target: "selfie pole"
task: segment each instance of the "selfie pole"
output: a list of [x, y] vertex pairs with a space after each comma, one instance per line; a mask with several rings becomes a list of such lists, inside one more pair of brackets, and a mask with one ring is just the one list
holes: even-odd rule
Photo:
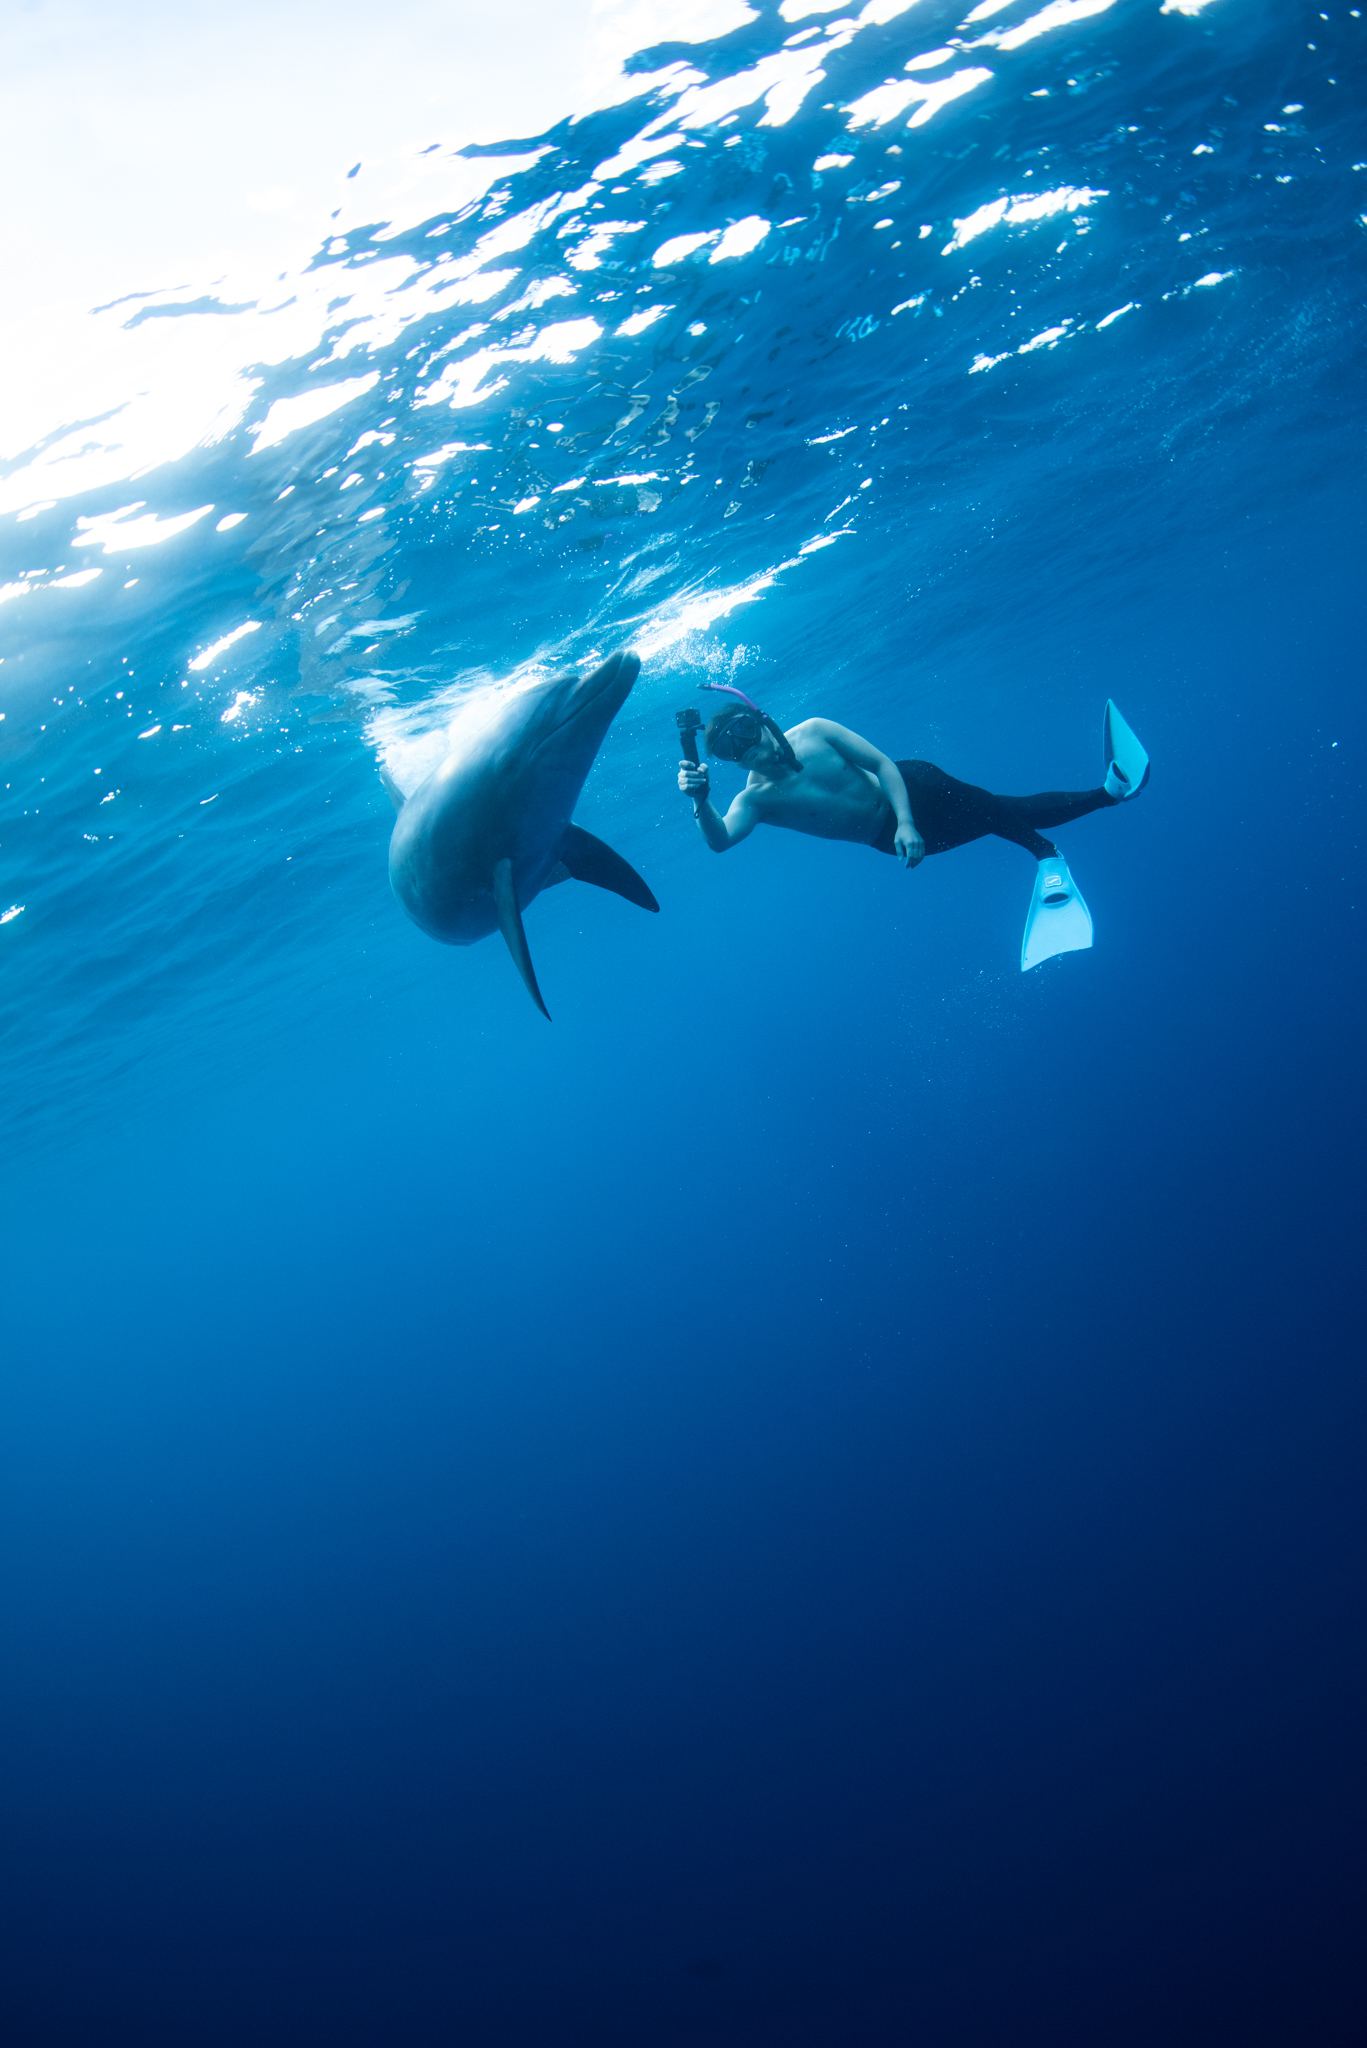
[[697, 768], [700, 764], [696, 735], [704, 723], [698, 709], [690, 707], [675, 714], [682, 750], [689, 763]]

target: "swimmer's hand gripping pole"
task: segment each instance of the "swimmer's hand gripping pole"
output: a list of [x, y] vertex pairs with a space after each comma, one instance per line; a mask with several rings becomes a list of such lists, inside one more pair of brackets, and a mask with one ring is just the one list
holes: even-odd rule
[[703, 723], [701, 715], [697, 709], [690, 707], [675, 714], [680, 740], [684, 755], [693, 766], [700, 766], [696, 735]]

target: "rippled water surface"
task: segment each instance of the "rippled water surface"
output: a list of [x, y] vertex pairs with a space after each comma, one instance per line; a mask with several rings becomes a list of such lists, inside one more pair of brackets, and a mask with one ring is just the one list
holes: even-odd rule
[[[1363, 176], [1353, 163], [1360, 19], [1340, 10], [1313, 45], [1270, 6], [1013, 5], [955, 10], [877, 0], [857, 13], [737, 8], [730, 35], [641, 51], [612, 105], [507, 148], [423, 151], [398, 211], [376, 219], [362, 163], [311, 262], [249, 300], [212, 285], [140, 290], [89, 315], [89, 350], [155, 337], [141, 392], [14, 455], [3, 486], [5, 1034], [26, 1082], [8, 1116], [50, 1128], [111, 1075], [144, 1064], [167, 1034], [233, 1029], [339, 977], [353, 997], [362, 949], [430, 974], [383, 902], [387, 808], [373, 764], [412, 786], [471, 696], [632, 641], [646, 670], [591, 787], [634, 857], [668, 815], [669, 706], [696, 681], [747, 664], [788, 722], [817, 708], [917, 753], [1029, 695], [1039, 720], [1057, 716], [1057, 682], [1023, 676], [1007, 652], [1071, 619], [1094, 671], [1106, 669], [1104, 614], [1197, 548], [1323, 483], [1358, 452], [1340, 433], [1360, 340]], [[692, 855], [673, 829], [654, 866]]]
[[[49, 327], [11, 300], [0, 490], [0, 1029], [4, 1043], [0, 1481], [5, 2035], [27, 2044], [837, 2048], [1345, 2047], [1362, 2039], [1361, 1244], [1363, 330], [1367, 189], [1362, 10], [1253, 0], [782, 0], [583, 5], [616, 52], [500, 140], [446, 131], [436, 9], [401, 0], [373, 87], [377, 143], [346, 139], [317, 218], [197, 268], [128, 222], [128, 275]], [[906, 871], [866, 849], [770, 830], [714, 860], [678, 793], [675, 717], [711, 681], [741, 686], [786, 725], [816, 714], [999, 791], [1094, 787], [1108, 695], [1153, 755], [1143, 799], [1058, 832], [1095, 922], [1094, 948], [1019, 972], [1030, 857], [991, 839]], [[392, 783], [407, 792], [507, 691], [630, 645], [643, 663], [575, 813], [648, 879], [659, 918], [572, 883], [530, 905], [526, 930], [554, 1025], [535, 1012], [499, 939], [442, 948], [404, 918], [386, 878]], [[296, 73], [256, 66], [272, 108], [327, 100], [361, 18], [343, 6]], [[44, 178], [76, 175], [41, 143], [3, 232], [35, 232]], [[91, 93], [91, 134], [146, 120], [111, 84]], [[288, 204], [244, 148], [248, 203], [277, 224]], [[72, 292], [84, 206], [52, 246]]]

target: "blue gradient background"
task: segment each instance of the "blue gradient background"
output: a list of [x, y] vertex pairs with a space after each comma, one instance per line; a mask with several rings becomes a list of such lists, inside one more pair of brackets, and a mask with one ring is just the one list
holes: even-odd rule
[[[742, 680], [787, 720], [815, 708], [998, 789], [1093, 782], [1102, 702], [1113, 693], [1154, 757], [1144, 802], [1060, 835], [1096, 920], [1097, 946], [1022, 978], [1014, 965], [1033, 870], [1016, 849], [988, 840], [908, 875], [860, 850], [761, 833], [728, 862], [708, 858], [671, 786], [679, 676], [643, 677], [578, 811], [648, 874], [666, 914], [646, 922], [597, 892], [555, 891], [528, 926], [555, 1027], [537, 1017], [497, 946], [441, 953], [406, 926], [386, 893], [387, 808], [358, 735], [325, 762], [346, 817], [277, 960], [240, 953], [163, 1028], [148, 986], [148, 1047], [30, 1063], [51, 1137], [14, 1145], [4, 1193], [2, 1968], [13, 2044], [484, 2043], [1085, 2044], [1359, 2042], [1364, 2024], [1362, 1167], [1362, 497], [1355, 324], [1323, 337], [1330, 398], [1276, 383], [1148, 497], [1100, 467], [1035, 469], [1002, 535], [924, 627], [905, 505], [718, 632], [762, 649]], [[1131, 377], [1199, 376], [1139, 315], [1128, 364], [1087, 387], [1102, 422]], [[1027, 440], [1052, 387], [1019, 371], [997, 429]], [[1263, 15], [1254, 61], [1286, 66]], [[1042, 583], [1043, 533], [1070, 545]]]

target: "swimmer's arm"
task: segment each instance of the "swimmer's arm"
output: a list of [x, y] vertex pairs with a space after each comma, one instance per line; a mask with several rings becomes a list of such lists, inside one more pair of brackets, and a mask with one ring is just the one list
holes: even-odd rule
[[915, 825], [904, 780], [895, 762], [856, 733], [832, 721], [814, 718], [806, 723], [848, 763], [875, 776], [896, 818], [895, 851], [907, 865], [916, 865], [924, 856], [924, 843]]
[[720, 814], [711, 803], [706, 769], [684, 761], [680, 763], [679, 785], [681, 792], [693, 798], [695, 818], [709, 849], [722, 853], [749, 835], [759, 822], [747, 800], [748, 792], [743, 789], [733, 801], [725, 815]]

